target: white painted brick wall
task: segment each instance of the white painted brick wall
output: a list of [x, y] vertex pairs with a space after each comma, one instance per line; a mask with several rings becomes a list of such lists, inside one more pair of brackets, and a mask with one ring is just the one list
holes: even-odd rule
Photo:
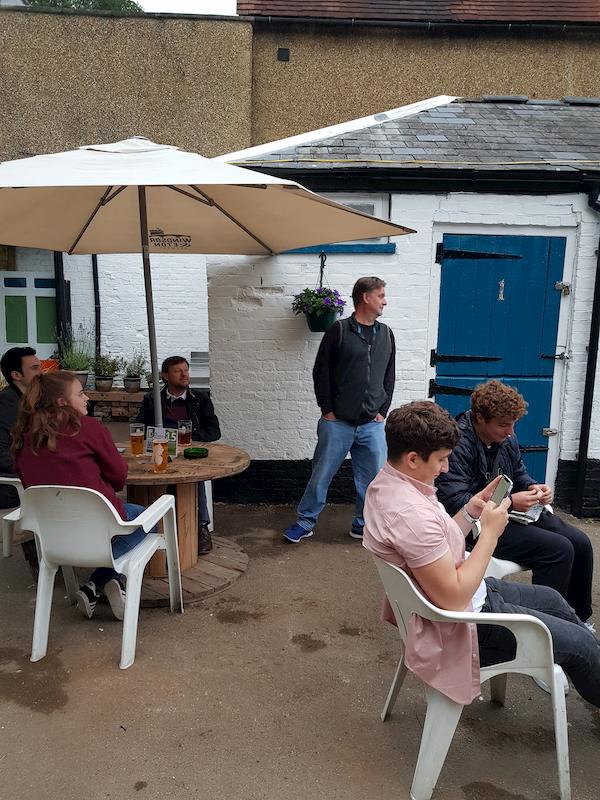
[[[387, 282], [388, 307], [383, 320], [393, 327], [397, 344], [397, 379], [393, 405], [426, 396], [429, 376], [428, 353], [435, 342], [438, 315], [439, 267], [433, 264], [434, 246], [444, 232], [564, 235], [569, 237], [566, 265], [574, 292], [562, 305], [559, 341], [572, 355], [562, 374], [554, 413], [560, 432], [560, 458], [574, 459], [577, 451], [598, 240], [600, 235], [598, 215], [589, 209], [584, 195], [524, 196], [457, 194], [393, 196], [392, 219], [417, 229], [417, 234], [398, 238], [395, 255], [329, 255], [326, 278], [329, 285], [340, 289], [347, 300], [356, 277], [375, 273]], [[211, 373], [211, 386], [225, 440], [236, 443], [258, 459], [298, 459], [312, 456], [318, 410], [313, 394], [311, 371], [321, 335], [309, 332], [303, 317], [295, 318], [289, 309], [294, 294], [318, 282], [318, 256], [294, 255], [263, 259], [239, 257], [212, 257], [208, 258]], [[208, 349], [208, 334], [205, 280], [207, 259], [201, 256], [152, 256], [160, 360], [171, 353]], [[103, 348], [128, 357], [137, 344], [146, 345], [147, 335], [140, 256], [98, 256], [102, 312]], [[65, 256], [65, 275], [71, 282], [73, 322], [92, 321], [94, 314], [90, 256]], [[19, 269], [52, 270], [52, 256], [44, 251], [19, 251]], [[600, 374], [598, 370], [589, 456], [600, 459]]]
[[[578, 439], [595, 267], [595, 252], [600, 234], [598, 216], [588, 208], [585, 196], [574, 194], [547, 197], [459, 194], [395, 195], [392, 199], [392, 219], [417, 229], [417, 234], [398, 238], [396, 255], [328, 255], [326, 281], [348, 299], [354, 282], [360, 275], [375, 274], [387, 281], [388, 306], [383, 320], [393, 328], [397, 344], [397, 378], [393, 405], [427, 396], [429, 349], [435, 342], [438, 321], [439, 267], [433, 264], [434, 246], [444, 232], [468, 232], [568, 236], [573, 255], [567, 254], [567, 270], [573, 266], [573, 294], [563, 305], [560, 332], [573, 357], [564, 369], [556, 411], [560, 430], [560, 458], [575, 458]], [[211, 385], [225, 440], [238, 444], [258, 459], [298, 459], [312, 456], [318, 410], [313, 394], [311, 370], [322, 334], [310, 333], [303, 318], [293, 317], [290, 308], [293, 295], [306, 286], [317, 285], [319, 261], [317, 255], [291, 255], [258, 260], [238, 257], [212, 257], [208, 259]], [[590, 444], [590, 458], [600, 458], [600, 380], [599, 376]]]
[[[206, 260], [204, 256], [159, 254], [151, 256], [151, 265], [159, 364], [168, 355], [181, 354], [189, 358], [190, 350], [208, 350], [208, 330], [206, 276]], [[98, 267], [102, 314], [102, 349], [129, 358], [137, 346], [147, 351], [148, 333], [141, 255], [99, 255]], [[93, 293], [91, 270], [91, 257], [87, 257], [86, 267], [79, 260], [71, 281], [72, 293], [74, 285], [81, 275], [86, 285], [86, 294]], [[89, 308], [93, 320], [93, 299], [89, 305], [78, 304], [78, 308]], [[65, 277], [71, 278], [71, 266], [65, 266]], [[75, 318], [75, 303], [72, 298], [73, 313]]]
[[[206, 273], [206, 259], [203, 255], [151, 255], [152, 273], [159, 362], [169, 355], [181, 354], [189, 358], [190, 350], [204, 351], [208, 349], [208, 323]], [[141, 255], [98, 255], [98, 265], [101, 311], [102, 351], [129, 358], [136, 348], [143, 349], [149, 357], [147, 320]], [[81, 323], [94, 329], [94, 300], [91, 256], [83, 255], [69, 256], [64, 254], [64, 278], [70, 281], [73, 329]], [[19, 248], [17, 252], [17, 267], [22, 270], [53, 271], [53, 254], [48, 251]]]

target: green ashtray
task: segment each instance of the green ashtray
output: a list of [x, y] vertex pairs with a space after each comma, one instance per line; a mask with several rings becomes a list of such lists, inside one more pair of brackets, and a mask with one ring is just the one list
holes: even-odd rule
[[208, 449], [204, 447], [188, 447], [184, 449], [183, 454], [184, 458], [189, 459], [193, 459], [206, 458], [208, 455]]

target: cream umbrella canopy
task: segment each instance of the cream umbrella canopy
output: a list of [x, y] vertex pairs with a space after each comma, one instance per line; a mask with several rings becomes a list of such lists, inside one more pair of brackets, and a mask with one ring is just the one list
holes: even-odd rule
[[137, 136], [120, 142], [82, 147], [75, 150], [0, 163], [0, 244], [56, 250], [73, 254], [142, 253], [154, 397], [158, 425], [162, 423], [150, 261], [150, 253], [271, 255], [299, 247], [409, 233], [413, 230], [366, 215], [317, 195], [294, 182], [212, 160]]

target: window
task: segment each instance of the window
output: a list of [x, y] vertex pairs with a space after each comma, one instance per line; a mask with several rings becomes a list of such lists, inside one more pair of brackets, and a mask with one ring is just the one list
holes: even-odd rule
[[[292, 253], [378, 253], [387, 254], [396, 252], [396, 244], [389, 241], [389, 236], [377, 238], [302, 248], [287, 252]], [[384, 219], [389, 219], [390, 211], [390, 194], [364, 194], [322, 193], [323, 196], [361, 212]]]

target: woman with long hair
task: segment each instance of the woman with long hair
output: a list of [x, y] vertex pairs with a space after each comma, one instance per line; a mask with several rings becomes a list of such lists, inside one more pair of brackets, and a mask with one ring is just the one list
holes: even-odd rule
[[[87, 398], [78, 379], [71, 372], [52, 372], [36, 376], [30, 383], [22, 399], [18, 417], [13, 432], [12, 452], [17, 473], [25, 487], [48, 484], [83, 487], [96, 490], [105, 496], [124, 520], [134, 519], [144, 510], [142, 506], [122, 502], [116, 493], [123, 489], [127, 474], [127, 464], [117, 450], [107, 429], [98, 421], [87, 416]], [[87, 618], [92, 618], [100, 594], [106, 595], [115, 618], [123, 620], [125, 595], [120, 576], [111, 568], [101, 567], [94, 571], [87, 582], [77, 591], [77, 606]], [[115, 537], [112, 544], [113, 556], [119, 557], [137, 545], [145, 536], [144, 529], [140, 528], [129, 535]]]

